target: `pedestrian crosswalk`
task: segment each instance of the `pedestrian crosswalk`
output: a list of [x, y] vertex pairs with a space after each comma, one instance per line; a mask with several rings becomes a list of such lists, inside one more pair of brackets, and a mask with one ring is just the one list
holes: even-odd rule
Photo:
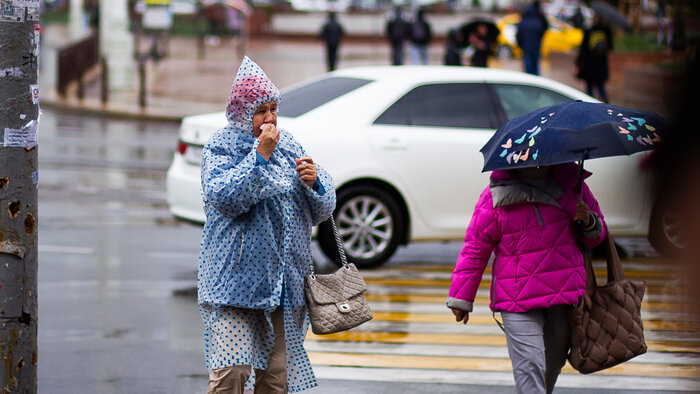
[[[318, 378], [381, 381], [459, 383], [513, 386], [512, 372], [504, 335], [494, 320], [489, 307], [490, 270], [486, 271], [467, 325], [457, 323], [445, 304], [452, 268], [452, 264], [412, 264], [362, 271], [369, 288], [367, 295], [374, 315], [373, 320], [353, 330], [324, 336], [309, 334], [305, 344]], [[637, 259], [624, 262], [626, 277], [646, 280], [647, 286], [642, 313], [648, 352], [626, 363], [592, 375], [581, 375], [567, 364], [558, 382], [558, 387], [590, 388], [593, 392], [608, 389], [697, 391], [700, 387], [700, 319], [691, 312], [683, 291], [685, 278], [682, 272], [673, 268], [669, 262], [659, 259]], [[595, 262], [597, 278], [604, 280], [606, 274], [604, 262]]]

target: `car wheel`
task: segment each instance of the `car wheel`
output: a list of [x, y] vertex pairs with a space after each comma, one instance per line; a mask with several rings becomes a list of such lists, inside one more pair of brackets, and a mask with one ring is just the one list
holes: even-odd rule
[[497, 57], [500, 59], [509, 59], [513, 58], [513, 52], [511, 48], [507, 45], [500, 45], [497, 50]]
[[687, 246], [687, 242], [682, 213], [678, 211], [678, 204], [674, 204], [670, 203], [657, 203], [652, 213], [649, 232], [649, 240], [653, 247], [661, 254], [667, 256], [676, 256]]
[[[405, 231], [405, 221], [398, 204], [394, 197], [378, 187], [369, 185], [358, 185], [339, 191], [334, 218], [349, 262], [353, 263], [359, 268], [371, 268], [379, 266], [386, 262], [395, 252]], [[330, 222], [326, 221], [319, 226], [318, 241], [323, 253], [340, 266], [341, 262]]]

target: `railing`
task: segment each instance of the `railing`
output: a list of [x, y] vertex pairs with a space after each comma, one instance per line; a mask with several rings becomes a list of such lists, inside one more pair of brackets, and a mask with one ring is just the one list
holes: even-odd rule
[[59, 50], [58, 57], [58, 81], [57, 85], [58, 95], [65, 97], [67, 87], [71, 82], [78, 81], [78, 96], [81, 100], [84, 96], [83, 85], [83, 77], [85, 73], [100, 62], [98, 34], [95, 32], [88, 37]]

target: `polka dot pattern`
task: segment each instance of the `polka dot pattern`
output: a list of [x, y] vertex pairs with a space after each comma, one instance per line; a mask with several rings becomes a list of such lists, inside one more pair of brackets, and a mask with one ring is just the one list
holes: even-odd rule
[[[215, 133], [205, 146], [202, 164], [202, 193], [207, 217], [200, 246], [198, 281], [198, 299], [205, 329], [205, 350], [207, 366], [210, 370], [235, 365], [249, 365], [264, 369], [274, 344], [274, 334], [269, 314], [279, 306], [283, 306], [287, 357], [287, 372], [290, 393], [300, 391], [316, 386], [315, 379], [303, 343], [309, 323], [303, 285], [304, 276], [310, 272], [311, 257], [310, 246], [312, 226], [326, 220], [334, 210], [336, 199], [332, 177], [317, 164], [318, 179], [326, 193], [320, 195], [301, 180], [295, 170], [295, 159], [307, 155], [299, 143], [286, 130], [280, 130], [280, 140], [267, 165], [259, 162], [255, 150], [259, 142], [252, 134], [252, 114], [259, 104], [272, 100], [268, 96], [251, 101], [242, 101], [229, 106], [232, 110], [229, 124]], [[257, 310], [247, 313], [237, 308]], [[240, 91], [234, 83], [233, 91]], [[254, 93], [259, 87], [248, 90]], [[264, 75], [260, 69], [257, 76]]]

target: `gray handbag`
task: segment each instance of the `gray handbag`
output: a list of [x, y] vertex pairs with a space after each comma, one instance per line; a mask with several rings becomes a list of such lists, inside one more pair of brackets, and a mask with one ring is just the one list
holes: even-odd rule
[[311, 267], [311, 274], [305, 277], [305, 291], [310, 317], [312, 332], [318, 335], [330, 334], [354, 328], [372, 319], [372, 314], [364, 294], [367, 290], [367, 286], [355, 265], [347, 262], [344, 250], [332, 215], [330, 218], [336, 241], [343, 266], [331, 274], [315, 275], [312, 262]]

